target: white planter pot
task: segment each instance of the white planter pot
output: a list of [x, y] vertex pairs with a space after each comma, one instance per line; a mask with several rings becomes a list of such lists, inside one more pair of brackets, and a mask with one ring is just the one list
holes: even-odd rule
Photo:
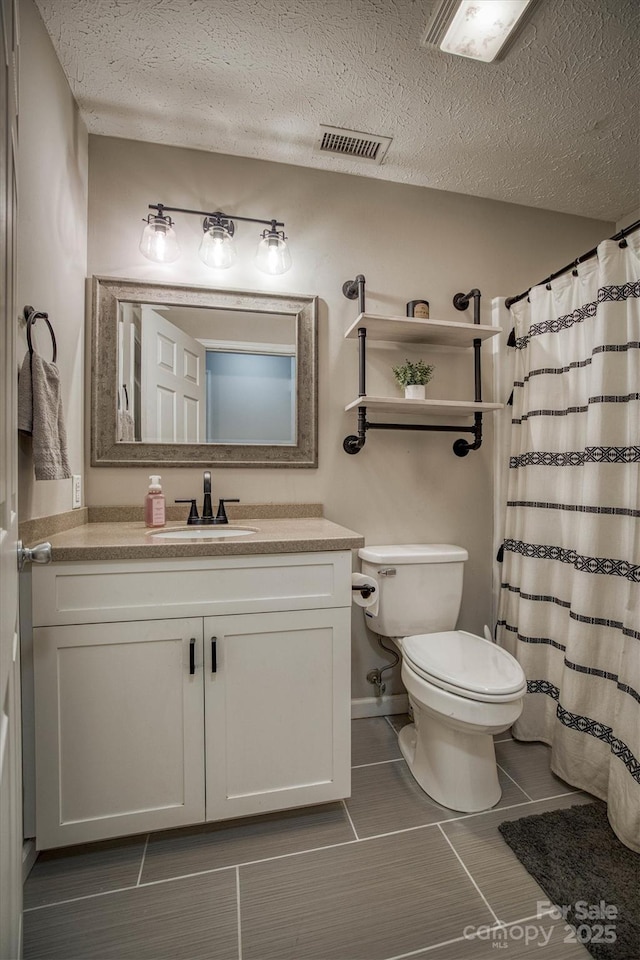
[[424, 385], [410, 384], [405, 386], [405, 399], [425, 399], [426, 393], [426, 386]]

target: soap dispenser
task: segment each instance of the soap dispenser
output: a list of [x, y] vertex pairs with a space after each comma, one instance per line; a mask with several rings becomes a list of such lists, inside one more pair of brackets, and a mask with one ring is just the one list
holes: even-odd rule
[[147, 527], [160, 527], [164, 526], [166, 522], [165, 515], [165, 499], [160, 482], [161, 478], [158, 474], [149, 476], [150, 483], [145, 500], [145, 523]]

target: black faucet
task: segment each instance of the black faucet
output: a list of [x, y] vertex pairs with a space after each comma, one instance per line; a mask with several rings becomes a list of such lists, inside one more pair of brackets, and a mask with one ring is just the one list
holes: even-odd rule
[[211, 472], [207, 470], [203, 475], [203, 489], [204, 491], [203, 506], [201, 521], [202, 524], [212, 524], [214, 520], [212, 509], [211, 496]]
[[228, 524], [228, 519], [225, 508], [225, 503], [234, 502], [240, 502], [239, 498], [225, 498], [227, 499], [220, 498], [216, 517], [211, 521], [215, 524]]
[[196, 498], [191, 498], [187, 499], [176, 499], [174, 503], [190, 503], [190, 512], [187, 521], [187, 525], [198, 525], [202, 522], [198, 514], [197, 503]]
[[197, 503], [195, 498], [183, 499], [176, 499], [175, 503], [190, 503], [190, 512], [187, 521], [187, 525], [205, 525], [228, 524], [228, 519], [225, 508], [225, 503], [232, 502], [239, 502], [239, 498], [220, 498], [216, 516], [213, 515], [211, 495], [211, 472], [207, 470], [203, 475], [203, 488], [204, 492], [202, 516], [198, 515]]

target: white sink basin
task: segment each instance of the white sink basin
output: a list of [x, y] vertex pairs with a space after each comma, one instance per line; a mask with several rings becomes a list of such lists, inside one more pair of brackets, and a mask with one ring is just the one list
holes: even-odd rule
[[155, 539], [180, 540], [214, 540], [228, 538], [236, 538], [252, 534], [257, 532], [256, 528], [252, 528], [228, 526], [178, 528], [150, 534]]

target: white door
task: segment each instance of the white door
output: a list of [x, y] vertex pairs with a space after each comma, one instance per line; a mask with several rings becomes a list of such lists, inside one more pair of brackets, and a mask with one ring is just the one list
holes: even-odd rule
[[350, 794], [350, 607], [204, 618], [206, 787], [207, 821], [342, 799]]
[[43, 627], [33, 629], [36, 737], [36, 841], [40, 849], [196, 823], [204, 819], [204, 760], [202, 618]]
[[147, 442], [169, 442], [206, 443], [206, 398], [205, 347], [147, 305], [142, 305], [142, 441]]
[[19, 659], [17, 604], [17, 416], [16, 395], [17, 381], [15, 333], [18, 313], [15, 301], [15, 257], [17, 190], [15, 169], [17, 161], [17, 15], [12, 0], [0, 0], [3, 81], [0, 87], [0, 373], [2, 396], [0, 407], [0, 957], [15, 958], [21, 955], [22, 881], [22, 816]]

